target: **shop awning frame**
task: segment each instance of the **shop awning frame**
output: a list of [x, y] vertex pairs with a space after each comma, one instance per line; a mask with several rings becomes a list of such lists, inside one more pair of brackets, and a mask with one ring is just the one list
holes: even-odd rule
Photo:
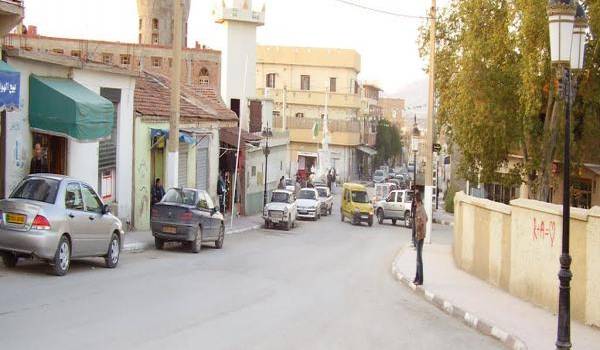
[[103, 140], [110, 137], [114, 126], [114, 108], [113, 103], [103, 97], [71, 79], [37, 76], [32, 74], [29, 78], [29, 118], [31, 130], [74, 139], [80, 142], [91, 142]]
[[[196, 138], [190, 133], [186, 131], [180, 129], [179, 134], [179, 138], [180, 142], [183, 142], [188, 144], [195, 145], [196, 143]], [[157, 129], [153, 128], [151, 129], [151, 133], [150, 135], [152, 139], [156, 137], [167, 139], [169, 138], [169, 131], [164, 129]]]
[[366, 146], [357, 146], [357, 149], [362, 152], [370, 156], [374, 156], [377, 154], [377, 150], [374, 149], [370, 147]]

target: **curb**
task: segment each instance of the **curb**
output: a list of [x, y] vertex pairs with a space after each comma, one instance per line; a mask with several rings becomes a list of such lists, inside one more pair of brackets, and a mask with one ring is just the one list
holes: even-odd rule
[[433, 218], [433, 223], [438, 224], [454, 227], [454, 222], [449, 221], [445, 220], [441, 220]]
[[[492, 337], [504, 344], [508, 349], [517, 350], [528, 350], [526, 344], [517, 337], [501, 329], [471, 313], [455, 305], [435, 294], [420, 286], [415, 285], [412, 281], [396, 269], [396, 257], [392, 264], [392, 273], [398, 281], [406, 286], [422, 297], [428, 302], [452, 317], [462, 321], [466, 325], [471, 328], [484, 335]], [[397, 256], [403, 253], [404, 248], [402, 248]]]
[[[152, 248], [154, 248], [154, 242], [134, 242], [132, 243], [127, 243], [123, 245], [121, 252], [124, 253], [140, 253]], [[230, 231], [226, 231], [226, 235], [238, 234], [258, 229], [262, 227], [262, 225], [254, 225], [247, 227], [238, 229]]]

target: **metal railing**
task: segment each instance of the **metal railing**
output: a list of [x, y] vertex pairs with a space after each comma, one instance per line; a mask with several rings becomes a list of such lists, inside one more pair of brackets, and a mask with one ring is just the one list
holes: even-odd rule
[[[355, 120], [329, 120], [328, 125], [329, 132], [339, 132], [360, 133], [360, 122]], [[323, 130], [323, 121], [320, 119], [305, 118], [287, 117], [286, 126], [287, 129], [313, 129], [315, 122], [319, 122], [319, 130]], [[280, 129], [283, 127], [282, 122], [282, 116], [274, 117], [274, 125], [275, 129]]]

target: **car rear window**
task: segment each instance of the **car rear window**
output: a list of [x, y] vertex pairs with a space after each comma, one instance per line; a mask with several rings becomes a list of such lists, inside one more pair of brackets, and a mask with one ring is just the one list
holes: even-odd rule
[[31, 200], [53, 204], [55, 202], [59, 186], [59, 181], [54, 179], [44, 178], [27, 178], [21, 182], [11, 195], [10, 198]]
[[169, 189], [166, 194], [162, 201], [164, 203], [171, 203], [189, 205], [195, 205], [196, 199], [196, 192], [192, 190]]
[[316, 199], [315, 192], [311, 190], [302, 190], [304, 191], [300, 191], [298, 198], [301, 199]]
[[272, 201], [270, 202], [279, 203], [288, 203], [289, 199], [289, 194], [282, 192], [274, 192], [272, 195]]
[[367, 192], [363, 191], [352, 191], [352, 202], [357, 203], [369, 203]]

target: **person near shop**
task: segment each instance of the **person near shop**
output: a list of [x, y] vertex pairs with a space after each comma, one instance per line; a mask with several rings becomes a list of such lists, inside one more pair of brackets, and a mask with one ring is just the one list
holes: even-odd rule
[[278, 189], [281, 190], [285, 189], [286, 187], [285, 178], [283, 175], [280, 179], [278, 186]]
[[219, 176], [217, 186], [217, 192], [219, 200], [219, 209], [221, 213], [224, 213], [225, 211], [226, 196], [227, 190], [226, 184], [222, 173], [220, 173]]
[[49, 173], [49, 169], [48, 162], [43, 154], [42, 145], [38, 141], [34, 146], [34, 155], [31, 160], [30, 167], [30, 174]]
[[164, 196], [165, 195], [165, 191], [163, 186], [162, 185], [160, 178], [156, 178], [155, 182], [152, 188], [151, 195], [151, 201], [152, 205], [156, 205], [155, 204], [160, 202]]

